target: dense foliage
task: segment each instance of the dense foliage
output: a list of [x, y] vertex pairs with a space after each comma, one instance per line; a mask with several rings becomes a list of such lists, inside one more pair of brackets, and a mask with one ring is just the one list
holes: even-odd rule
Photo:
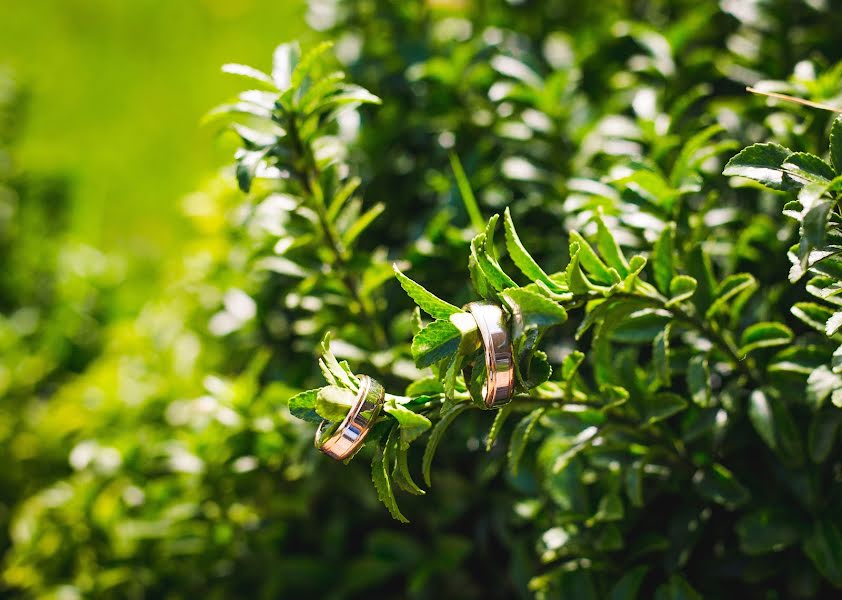
[[[223, 70], [246, 80], [244, 93], [209, 115], [239, 138], [236, 165], [183, 203], [198, 232], [186, 257], [163, 272], [169, 283], [136, 317], [109, 312], [109, 257], [40, 243], [50, 220], [32, 189], [10, 166], [1, 175], [0, 250], [3, 254], [0, 385], [19, 410], [4, 413], [4, 503], [14, 506], [3, 576], [10, 593], [64, 597], [312, 596], [349, 597], [389, 592], [408, 597], [679, 598], [706, 596], [828, 597], [842, 586], [842, 538], [839, 435], [842, 377], [840, 342], [842, 121], [826, 110], [749, 95], [745, 85], [833, 105], [842, 95], [839, 14], [816, 2], [628, 3], [470, 3], [313, 0], [310, 22], [336, 40], [302, 51], [296, 43], [277, 47], [269, 72], [233, 63]], [[517, 396], [501, 410], [477, 410], [481, 368], [466, 382], [460, 368], [480, 351], [476, 331], [459, 306], [477, 297], [500, 303], [510, 316], [517, 361]], [[361, 453], [346, 465], [332, 462], [311, 447], [317, 421], [341, 419], [357, 386], [356, 374], [376, 376], [388, 389], [385, 410]], [[34, 286], [33, 265], [46, 271]]]

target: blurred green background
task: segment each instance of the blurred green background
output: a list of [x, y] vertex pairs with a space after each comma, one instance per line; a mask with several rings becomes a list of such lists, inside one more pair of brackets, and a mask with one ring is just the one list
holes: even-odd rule
[[164, 256], [176, 245], [185, 226], [179, 217], [179, 199], [230, 156], [230, 149], [221, 147], [214, 128], [199, 124], [204, 113], [233, 94], [241, 82], [220, 73], [222, 63], [237, 62], [266, 66], [273, 45], [291, 38], [306, 39], [314, 34], [304, 24], [305, 3], [298, 0], [191, 0], [187, 1], [147, 0], [115, 1], [107, 0], [31, 0], [4, 3], [0, 20], [0, 65], [10, 67], [29, 98], [23, 132], [16, 151], [18, 166], [24, 170], [60, 174], [71, 179], [71, 232], [88, 243], [107, 249], [124, 250], [153, 259]]
[[[565, 231], [584, 227], [591, 211], [605, 209], [630, 250], [650, 249], [651, 233], [677, 217], [664, 208], [679, 193], [665, 178], [684, 155], [682, 144], [712, 153], [689, 174], [694, 192], [681, 216], [712, 243], [719, 275], [744, 269], [761, 281], [764, 302], [756, 318], [787, 319], [791, 302], [786, 249], [797, 229], [781, 215], [779, 198], [732, 186], [720, 173], [728, 151], [764, 140], [823, 154], [827, 149], [828, 116], [746, 95], [747, 84], [840, 105], [842, 10], [823, 0], [615, 0], [583, 4], [567, 0], [309, 0], [312, 30], [305, 26], [306, 0], [20, 0], [0, 7], [0, 68], [8, 66], [23, 94], [0, 73], [0, 496], [0, 598], [417, 598], [586, 598], [650, 569], [640, 598], [695, 599], [691, 585], [712, 597], [763, 597], [833, 597], [842, 584], [839, 459], [790, 472], [744, 419], [744, 388], [719, 394], [734, 427], [724, 445], [717, 406], [659, 426], [671, 436], [687, 429], [689, 455], [721, 463], [752, 487], [752, 502], [736, 513], [697, 495], [691, 468], [669, 478], [654, 460], [641, 492], [647, 437], [629, 437], [620, 456], [632, 478], [618, 478], [612, 460], [547, 469], [568, 439], [573, 417], [555, 415], [537, 430], [516, 477], [508, 467], [504, 444], [480, 451], [491, 414], [461, 416], [441, 442], [429, 495], [399, 499], [412, 525], [398, 525], [378, 501], [365, 457], [342, 466], [313, 450], [313, 425], [291, 418], [287, 401], [296, 391], [324, 383], [314, 356], [326, 331], [334, 332], [336, 353], [397, 392], [420, 378], [411, 361], [412, 304], [392, 277], [391, 260], [411, 265], [410, 275], [456, 305], [474, 298], [465, 265], [473, 232], [454, 179], [449, 154], [459, 156], [485, 218], [509, 205], [525, 245], [548, 270], [563, 268], [568, 246]], [[338, 43], [318, 74], [338, 69], [385, 101], [349, 120], [315, 130], [342, 138], [349, 172], [360, 175], [364, 187], [340, 214], [343, 234], [353, 230], [361, 208], [387, 205], [346, 262], [303, 210], [291, 210], [288, 194], [303, 194], [284, 179], [259, 181], [247, 195], [238, 189], [231, 163], [238, 137], [201, 124], [203, 114], [255, 83], [220, 73], [221, 64], [237, 62], [268, 70], [276, 43], [298, 38], [306, 51], [319, 34]], [[377, 344], [344, 275], [354, 276], [370, 294], [374, 324], [385, 327], [386, 350]], [[615, 353], [618, 368], [650, 373], [632, 349]], [[569, 349], [575, 320], [547, 345], [556, 359]], [[767, 516], [796, 515], [799, 529], [780, 518], [785, 544], [766, 531]], [[654, 204], [632, 188], [631, 167], [653, 190]], [[805, 492], [811, 482], [832, 481], [833, 493]], [[566, 541], [583, 559], [570, 571]], [[805, 397], [803, 381], [794, 376], [792, 399]], [[805, 554], [800, 541], [813, 539], [820, 552]], [[735, 541], [742, 531], [750, 544], [745, 553]], [[812, 414], [798, 419], [801, 437]], [[714, 515], [703, 528], [695, 515]], [[776, 552], [754, 555], [764, 543]]]

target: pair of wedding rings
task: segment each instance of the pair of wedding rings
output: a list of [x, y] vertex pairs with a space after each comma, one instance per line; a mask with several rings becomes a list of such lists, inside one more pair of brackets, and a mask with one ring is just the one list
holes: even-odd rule
[[[494, 303], [474, 302], [464, 306], [476, 322], [481, 339], [484, 357], [485, 376], [480, 394], [485, 407], [489, 409], [497, 408], [507, 403], [513, 395], [515, 382], [513, 349], [506, 317], [502, 308]], [[322, 422], [316, 432], [316, 443], [322, 452], [337, 460], [344, 460], [352, 456], [359, 449], [378, 416], [385, 397], [385, 390], [379, 382], [368, 376], [362, 374], [355, 402], [344, 419], [331, 434], [327, 429], [330, 424], [326, 421]], [[468, 365], [463, 372], [466, 384], [470, 386], [472, 365]]]

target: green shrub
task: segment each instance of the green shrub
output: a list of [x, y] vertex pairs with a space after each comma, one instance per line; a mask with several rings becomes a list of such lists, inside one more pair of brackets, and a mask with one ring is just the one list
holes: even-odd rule
[[[839, 461], [838, 254], [842, 122], [817, 109], [748, 95], [744, 85], [833, 104], [842, 92], [838, 14], [814, 3], [598, 3], [574, 8], [566, 3], [351, 2], [313, 1], [310, 21], [334, 36], [347, 79], [323, 44], [303, 53], [292, 43], [278, 47], [269, 73], [231, 64], [224, 70], [247, 78], [247, 91], [211, 116], [231, 122], [241, 144], [233, 171], [185, 200], [199, 232], [183, 264], [172, 266], [172, 284], [138, 316], [109, 325], [106, 343], [84, 373], [61, 386], [32, 427], [35, 434], [67, 444], [72, 474], [39, 479], [42, 489], [17, 505], [4, 575], [7, 585], [35, 596], [357, 597], [379, 592], [411, 597], [828, 597], [842, 585]], [[500, 304], [510, 313], [519, 371], [516, 399], [499, 411], [479, 410], [459, 367], [477, 352], [476, 332], [465, 326], [458, 307], [477, 296]], [[312, 449], [314, 422], [343, 410], [321, 386], [352, 387], [354, 373], [376, 376], [388, 389], [387, 408], [359, 456], [346, 465], [333, 463]]]

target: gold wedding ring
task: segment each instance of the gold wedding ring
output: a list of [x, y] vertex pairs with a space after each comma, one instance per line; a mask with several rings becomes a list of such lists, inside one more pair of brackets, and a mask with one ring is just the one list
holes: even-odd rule
[[315, 438], [316, 444], [323, 453], [337, 460], [344, 460], [352, 456], [359, 449], [377, 417], [384, 401], [385, 391], [382, 385], [376, 380], [365, 375], [359, 376], [360, 385], [355, 402], [344, 419], [332, 434], [325, 441], [321, 441], [329, 422], [325, 420], [318, 427]]
[[[515, 382], [513, 350], [508, 327], [506, 316], [502, 308], [496, 304], [484, 302], [471, 302], [464, 307], [473, 316], [481, 336], [485, 359], [486, 375], [481, 394], [486, 408], [490, 409], [499, 407], [509, 402], [513, 394]], [[470, 383], [466, 375], [466, 385]]]

